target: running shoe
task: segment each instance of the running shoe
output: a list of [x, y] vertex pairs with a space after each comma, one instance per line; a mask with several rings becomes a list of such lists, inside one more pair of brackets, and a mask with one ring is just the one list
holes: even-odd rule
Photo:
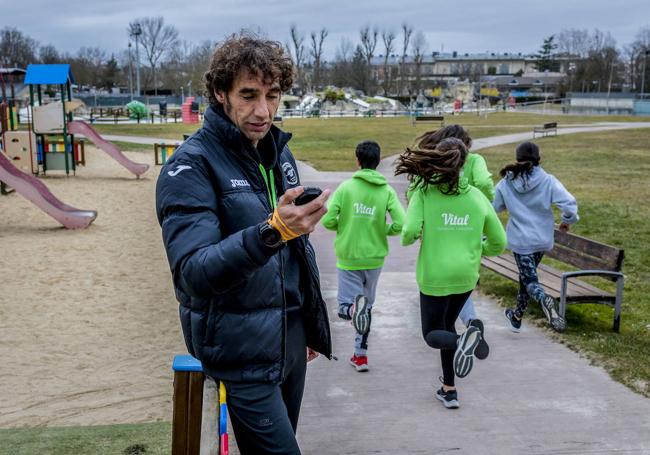
[[350, 364], [355, 368], [357, 372], [367, 372], [368, 370], [368, 361], [367, 356], [359, 356], [353, 355], [350, 359]]
[[516, 318], [513, 309], [505, 309], [504, 312], [504, 316], [507, 321], [507, 326], [512, 332], [519, 333], [521, 329], [522, 320]]
[[368, 304], [368, 299], [363, 295], [358, 295], [355, 300], [352, 319], [353, 325], [355, 329], [359, 334], [364, 335], [368, 333], [370, 326], [370, 318]]
[[454, 371], [457, 377], [462, 378], [467, 376], [472, 371], [475, 350], [481, 339], [480, 330], [472, 325], [460, 336], [458, 340], [453, 362], [454, 366]]
[[442, 387], [436, 391], [435, 395], [438, 400], [440, 400], [447, 409], [455, 409], [459, 408], [459, 404], [457, 391], [455, 390], [445, 391]]
[[542, 301], [541, 307], [548, 321], [552, 328], [558, 332], [563, 332], [566, 328], [566, 322], [564, 318], [560, 316], [556, 309], [556, 300], [547, 294]]
[[481, 338], [476, 348], [475, 353], [475, 357], [480, 360], [487, 358], [489, 354], [489, 346], [485, 339], [484, 332], [484, 326], [483, 322], [479, 319], [473, 319], [468, 322], [468, 327], [471, 326], [476, 327], [480, 332]]

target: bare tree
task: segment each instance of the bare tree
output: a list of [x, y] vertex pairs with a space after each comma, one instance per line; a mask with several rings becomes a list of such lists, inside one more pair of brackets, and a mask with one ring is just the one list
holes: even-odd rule
[[304, 67], [304, 54], [305, 50], [304, 45], [304, 36], [299, 33], [295, 24], [291, 24], [290, 30], [291, 38], [294, 50], [293, 56], [297, 75], [296, 79], [300, 88], [302, 94], [304, 90]]
[[132, 30], [139, 22], [142, 32], [140, 36], [140, 41], [144, 49], [145, 55], [149, 63], [153, 77], [154, 93], [157, 94], [157, 72], [156, 70], [158, 63], [162, 57], [173, 50], [178, 44], [178, 32], [173, 25], [165, 25], [163, 16], [156, 17], [146, 17], [137, 19], [129, 24]]
[[381, 34], [385, 52], [383, 66], [383, 82], [382, 87], [385, 95], [387, 95], [391, 85], [392, 80], [391, 76], [391, 72], [388, 66], [388, 61], [390, 57], [394, 50], [394, 42], [396, 37], [395, 33], [391, 29], [390, 31], [384, 30]]
[[630, 70], [632, 82], [632, 88], [642, 93], [648, 92], [647, 88], [650, 81], [650, 68], [647, 61], [650, 60], [650, 26], [644, 26], [637, 34], [633, 43], [629, 46], [630, 62], [631, 69]]
[[[374, 55], [377, 43], [379, 31], [374, 27], [371, 31], [369, 25], [361, 28], [360, 32], [361, 48], [361, 52], [366, 61], [366, 68], [368, 72], [368, 76], [367, 81], [373, 82], [373, 79], [370, 74], [372, 67], [371, 61]], [[370, 83], [368, 83], [368, 90], [371, 91]]]
[[84, 47], [79, 49], [75, 57], [70, 60], [71, 69], [75, 77], [75, 81], [81, 86], [100, 86], [104, 67], [107, 60], [105, 51], [98, 47]]
[[340, 87], [347, 87], [352, 85], [352, 62], [354, 46], [352, 42], [347, 38], [343, 37], [337, 48], [334, 62], [331, 71], [331, 79], [333, 84]]
[[12, 27], [5, 27], [0, 32], [0, 66], [7, 67], [16, 67], [25, 68], [28, 64], [36, 62], [36, 58], [37, 42], [17, 29]]
[[417, 94], [421, 94], [421, 75], [422, 65], [427, 44], [425, 35], [422, 31], [418, 31], [413, 38], [411, 45], [414, 60], [415, 68], [415, 81], [413, 87], [413, 91]]
[[401, 95], [403, 90], [404, 84], [404, 80], [406, 76], [405, 71], [405, 64], [407, 53], [409, 46], [411, 36], [413, 32], [413, 27], [407, 24], [408, 23], [403, 23], [402, 26], [402, 52], [400, 57], [399, 72], [398, 95]]
[[317, 36], [316, 32], [311, 32], [311, 45], [310, 54], [313, 59], [313, 69], [314, 73], [312, 81], [313, 87], [320, 87], [322, 76], [321, 72], [322, 68], [322, 53], [323, 43], [328, 34], [328, 29], [322, 28]]
[[52, 64], [61, 63], [62, 61], [61, 57], [55, 47], [51, 44], [40, 46], [39, 51], [39, 59], [41, 63], [46, 64]]

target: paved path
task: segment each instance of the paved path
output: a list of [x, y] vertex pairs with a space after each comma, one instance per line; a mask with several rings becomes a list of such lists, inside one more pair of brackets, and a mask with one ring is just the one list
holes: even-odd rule
[[[477, 311], [486, 323], [486, 337], [491, 347], [490, 357], [476, 365], [470, 376], [458, 381], [460, 410], [447, 410], [433, 396], [441, 372], [438, 352], [428, 348], [422, 339], [420, 330], [418, 292], [414, 274], [417, 246], [401, 248], [397, 238], [391, 238], [391, 251], [379, 284], [369, 345], [369, 373], [358, 373], [347, 363], [353, 347], [353, 331], [349, 324], [336, 318], [336, 275], [332, 233], [320, 227], [311, 237], [317, 251], [324, 294], [329, 306], [336, 361], [318, 359], [310, 364], [298, 435], [304, 454], [521, 454], [650, 454], [650, 402], [614, 381], [600, 368], [591, 366], [589, 361], [548, 337], [545, 329], [525, 324], [522, 333], [515, 334], [506, 329], [499, 305], [480, 294], [475, 296]], [[352, 173], [322, 173], [301, 163], [300, 170], [304, 184], [333, 188]], [[475, 140], [473, 149], [530, 139], [531, 132]], [[650, 127], [650, 122], [561, 129], [558, 134], [613, 129]], [[401, 194], [405, 193], [406, 181], [392, 177], [392, 157], [383, 160], [380, 168]], [[111, 140], [135, 141], [129, 137], [105, 136]]]
[[[555, 454], [650, 454], [650, 402], [610, 378], [606, 372], [563, 345], [552, 341], [545, 329], [526, 324], [520, 334], [512, 333], [505, 325], [501, 307], [494, 301], [479, 294], [475, 295], [476, 310], [486, 324], [486, 337], [491, 347], [490, 357], [478, 363], [469, 377], [457, 381], [461, 409], [448, 411], [433, 397], [441, 371], [438, 352], [427, 347], [421, 336], [418, 291], [414, 276], [417, 245], [406, 248], [400, 246], [397, 238], [390, 238], [391, 253], [386, 262], [378, 290], [369, 345], [369, 373], [358, 373], [347, 363], [353, 348], [353, 331], [349, 324], [336, 318], [336, 273], [333, 249], [334, 234], [319, 227], [311, 237], [317, 252], [324, 294], [329, 306], [336, 361], [317, 359], [309, 368], [298, 436], [304, 454]], [[326, 173], [301, 165], [302, 183], [332, 189], [352, 173]], [[530, 132], [476, 140], [473, 149], [530, 139]], [[392, 177], [392, 157], [382, 161], [381, 170], [392, 182], [399, 194], [405, 194], [406, 181]], [[650, 123], [560, 130], [558, 134], [636, 127], [650, 127]]]

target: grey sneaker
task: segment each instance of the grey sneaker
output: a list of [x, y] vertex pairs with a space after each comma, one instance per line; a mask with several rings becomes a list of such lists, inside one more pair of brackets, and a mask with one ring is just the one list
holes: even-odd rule
[[508, 328], [513, 332], [518, 333], [521, 331], [521, 327], [522, 321], [516, 318], [513, 309], [505, 309], [504, 312], [504, 316], [507, 321]]
[[353, 325], [355, 329], [359, 334], [364, 335], [368, 333], [370, 326], [370, 320], [368, 304], [368, 299], [363, 295], [358, 295], [355, 300], [354, 308], [352, 318]]
[[484, 330], [484, 326], [483, 322], [479, 319], [473, 319], [469, 321], [468, 326], [472, 326], [477, 328], [480, 332], [481, 338], [476, 348], [475, 353], [475, 357], [480, 360], [487, 358], [489, 354], [489, 346], [485, 339]]
[[475, 351], [481, 339], [480, 329], [471, 326], [459, 337], [454, 357], [453, 363], [454, 365], [454, 371], [457, 377], [462, 378], [467, 376], [470, 372], [472, 370]]
[[552, 328], [558, 332], [563, 332], [566, 328], [566, 322], [564, 318], [560, 316], [556, 309], [556, 300], [550, 296], [546, 295], [543, 300], [541, 306], [544, 313], [548, 321]]

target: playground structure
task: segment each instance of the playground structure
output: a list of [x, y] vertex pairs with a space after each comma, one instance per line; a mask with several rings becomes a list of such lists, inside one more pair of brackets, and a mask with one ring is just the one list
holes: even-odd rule
[[[75, 134], [83, 135], [132, 173], [138, 178], [148, 170], [149, 165], [132, 162], [113, 144], [107, 141], [90, 125], [80, 120], [73, 120], [73, 111], [81, 107], [81, 102], [72, 99], [71, 92], [71, 85], [74, 81], [68, 64], [46, 65], [28, 65], [25, 82], [30, 88], [30, 105], [33, 111], [31, 129], [36, 136], [37, 152], [42, 170], [44, 174], [51, 170], [63, 170], [68, 174], [76, 171], [76, 165], [86, 163], [79, 153], [79, 146], [75, 147]], [[43, 91], [42, 86], [58, 86], [60, 93], [60, 100], [43, 105]], [[59, 143], [61, 147], [48, 147], [52, 143]], [[35, 96], [38, 100], [38, 105], [35, 105]]]
[[179, 143], [174, 144], [156, 143], [155, 142], [154, 147], [155, 165], [164, 165], [169, 157], [173, 156], [172, 155], [180, 145]]
[[174, 358], [172, 368], [174, 372], [173, 398], [172, 439], [172, 455], [197, 455], [205, 453], [224, 455], [228, 455], [227, 409], [225, 385], [221, 382], [217, 385], [214, 381], [204, 375], [201, 362], [190, 355], [178, 355]]
[[[113, 144], [105, 140], [89, 125], [82, 121], [73, 120], [72, 112], [82, 104], [71, 99], [71, 84], [73, 80], [69, 65], [29, 65], [24, 82], [30, 88], [30, 105], [28, 131], [18, 131], [18, 122], [13, 100], [13, 81], [10, 80], [12, 99], [7, 98], [4, 73], [0, 73], [2, 92], [0, 107], [0, 125], [2, 136], [2, 152], [0, 156], [0, 194], [5, 195], [16, 191], [68, 229], [76, 229], [88, 227], [97, 217], [97, 211], [77, 209], [64, 203], [55, 197], [43, 182], [34, 176], [56, 170], [75, 173], [77, 164], [85, 165], [85, 149], [83, 141], [76, 139], [73, 135], [83, 135], [132, 173], [138, 178], [149, 169], [149, 165], [132, 162]], [[43, 104], [43, 85], [51, 96], [54, 92], [51, 87], [58, 87], [60, 100]], [[35, 105], [36, 96], [39, 104]]]
[[0, 130], [2, 134], [2, 153], [0, 153], [0, 193], [5, 195], [15, 191], [20, 194], [70, 230], [88, 227], [97, 218], [97, 212], [92, 210], [80, 210], [68, 205], [57, 199], [45, 185], [32, 174], [38, 173], [38, 160], [36, 136], [32, 131], [16, 131], [18, 123], [15, 119], [13, 99], [13, 81], [10, 80], [12, 99], [7, 99], [5, 81], [2, 77], [2, 96], [0, 104], [0, 112], [4, 113], [0, 122]]

